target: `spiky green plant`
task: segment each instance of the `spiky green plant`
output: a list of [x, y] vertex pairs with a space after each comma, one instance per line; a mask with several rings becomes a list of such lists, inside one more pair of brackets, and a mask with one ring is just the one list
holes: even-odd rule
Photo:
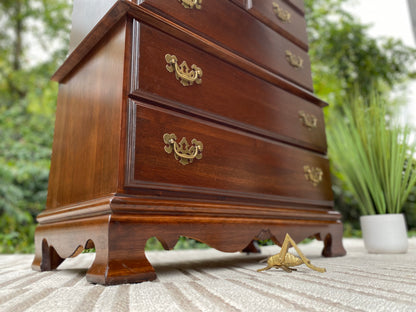
[[373, 214], [400, 213], [404, 204], [416, 181], [416, 174], [414, 157], [415, 151], [415, 145], [412, 141], [412, 135], [410, 127], [401, 121], [393, 114], [387, 114], [385, 101], [375, 95], [365, 102], [362, 98], [357, 97], [344, 105], [342, 112], [333, 112], [329, 121], [330, 125], [328, 133], [329, 156], [334, 167], [340, 172], [347, 187], [357, 201], [362, 214], [366, 215]]

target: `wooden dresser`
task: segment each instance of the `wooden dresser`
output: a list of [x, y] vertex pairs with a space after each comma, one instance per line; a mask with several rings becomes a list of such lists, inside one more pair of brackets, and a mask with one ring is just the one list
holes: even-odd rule
[[85, 248], [96, 247], [96, 259], [87, 273], [88, 281], [101, 284], [129, 283], [155, 279], [156, 274], [143, 253], [146, 241], [155, 235], [166, 249], [173, 247], [181, 235], [199, 240], [221, 251], [256, 251], [252, 241], [270, 239], [279, 245], [287, 232], [297, 241], [312, 236], [324, 242], [323, 256], [343, 256], [341, 215], [334, 211], [322, 107], [327, 105], [313, 95], [303, 0], [75, 0], [69, 57], [53, 77], [60, 85], [46, 210], [38, 216], [39, 224], [35, 233], [36, 254], [32, 268], [43, 271], [53, 270], [66, 258], [76, 256]]

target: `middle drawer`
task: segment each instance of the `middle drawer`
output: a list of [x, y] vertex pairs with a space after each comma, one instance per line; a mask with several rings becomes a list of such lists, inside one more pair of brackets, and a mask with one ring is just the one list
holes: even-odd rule
[[[208, 113], [210, 118], [216, 119], [227, 124], [269, 137], [314, 150], [326, 153], [326, 143], [323, 113], [320, 107], [250, 74], [240, 69], [190, 45], [148, 26], [140, 24], [140, 50], [136, 61], [138, 74], [132, 93], [137, 95], [141, 92], [156, 94], [170, 100], [185, 104], [201, 115]], [[191, 74], [193, 64], [200, 68], [202, 75], [200, 80], [185, 87], [182, 83], [184, 82], [180, 75]], [[177, 67], [179, 74], [175, 70], [173, 65], [167, 62], [166, 54], [177, 57]], [[183, 61], [187, 61], [187, 67], [181, 66]], [[170, 67], [172, 72], [168, 71], [166, 67]]]
[[224, 196], [276, 200], [288, 200], [294, 202], [307, 202], [323, 205], [331, 205], [332, 197], [329, 163], [325, 156], [281, 143], [265, 139], [223, 126], [143, 103], [131, 102], [134, 108], [131, 119], [135, 121], [132, 128], [135, 139], [130, 138], [134, 145], [130, 150], [130, 159], [134, 160], [134, 164], [128, 168], [134, 171], [128, 173], [134, 180], [130, 186], [139, 188], [144, 187], [169, 191], [176, 190], [209, 194], [213, 196]]

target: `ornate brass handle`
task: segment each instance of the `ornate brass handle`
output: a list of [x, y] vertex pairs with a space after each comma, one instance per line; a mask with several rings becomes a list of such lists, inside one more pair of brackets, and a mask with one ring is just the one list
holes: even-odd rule
[[322, 181], [323, 177], [323, 172], [321, 168], [317, 167], [313, 167], [306, 165], [304, 167], [304, 172], [306, 180], [311, 182], [314, 185], [312, 186], [316, 186]]
[[183, 137], [179, 143], [176, 142], [177, 138], [174, 133], [170, 134], [166, 132], [163, 136], [164, 143], [166, 144], [164, 148], [166, 153], [170, 154], [174, 152], [175, 159], [179, 161], [182, 165], [186, 165], [192, 163], [194, 159], [202, 159], [203, 143], [193, 138], [191, 142], [192, 146], [188, 144], [186, 137]]
[[291, 23], [291, 15], [288, 11], [281, 8], [277, 3], [274, 2], [272, 3], [273, 7], [273, 11], [278, 18], [282, 21], [284, 22]]
[[298, 114], [299, 112], [300, 119], [305, 126], [310, 130], [313, 128], [317, 128], [317, 121], [318, 121], [317, 117], [312, 114], [304, 112], [305, 111], [299, 111]]
[[182, 86], [189, 86], [194, 84], [192, 83], [201, 84], [202, 82], [202, 70], [194, 64], [191, 67], [192, 71], [184, 60], [181, 65], [178, 65], [178, 61], [175, 55], [166, 54], [165, 59], [167, 63], [166, 68], [169, 72], [175, 72], [176, 79], [181, 82]]
[[302, 68], [303, 66], [303, 60], [301, 57], [294, 54], [291, 51], [287, 50], [286, 51], [286, 58], [290, 65], [295, 68], [298, 69]]
[[190, 9], [196, 8], [197, 9], [201, 9], [201, 6], [202, 0], [178, 0], [185, 8]]

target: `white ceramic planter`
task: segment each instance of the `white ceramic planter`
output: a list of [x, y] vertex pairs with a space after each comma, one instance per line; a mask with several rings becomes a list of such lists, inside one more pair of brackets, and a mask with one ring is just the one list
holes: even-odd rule
[[360, 217], [360, 221], [365, 247], [369, 253], [407, 253], [408, 244], [407, 229], [404, 216], [403, 214], [385, 214], [383, 215], [369, 215]]

